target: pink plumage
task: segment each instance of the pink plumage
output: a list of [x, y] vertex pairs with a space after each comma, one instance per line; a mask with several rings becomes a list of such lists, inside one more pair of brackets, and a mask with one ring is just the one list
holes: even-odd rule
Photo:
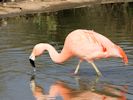
[[94, 63], [95, 58], [96, 59], [112, 57], [117, 57], [122, 58], [125, 63], [128, 63], [128, 59], [124, 51], [119, 46], [115, 44], [110, 40], [106, 37], [94, 31], [90, 30], [78, 29], [79, 30], [75, 30], [68, 34], [68, 35], [65, 40], [63, 49], [62, 49], [61, 53], [58, 53], [53, 46], [50, 45], [46, 43], [40, 43], [35, 46], [31, 54], [30, 58], [33, 62], [35, 59], [35, 57], [41, 55], [45, 50], [49, 50], [48, 51], [52, 60], [56, 63], [61, 63], [65, 61], [71, 57], [76, 56], [80, 58], [80, 61], [75, 71], [75, 75], [77, 73], [80, 65], [81, 61], [85, 60], [92, 64], [98, 75], [101, 75], [101, 73], [98, 69]]

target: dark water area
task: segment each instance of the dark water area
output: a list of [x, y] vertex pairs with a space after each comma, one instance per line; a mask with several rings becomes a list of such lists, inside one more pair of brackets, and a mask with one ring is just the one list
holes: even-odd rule
[[[120, 4], [98, 5], [90, 7], [72, 9], [59, 11], [54, 13], [48, 13], [28, 15], [21, 16], [1, 19], [0, 24], [0, 100], [64, 100], [106, 100], [133, 100], [133, 36], [133, 4]], [[46, 52], [41, 56], [36, 59], [37, 71], [35, 76], [32, 72], [33, 70], [29, 62], [29, 56], [31, 52], [34, 45], [38, 43], [48, 43], [52, 45], [60, 52], [63, 46], [64, 41], [67, 34], [76, 29], [86, 29], [93, 30], [107, 37], [117, 44], [121, 46], [125, 51], [128, 57], [129, 61], [128, 65], [124, 65], [121, 59], [115, 58], [102, 59], [95, 62], [99, 68], [103, 75], [103, 77], [96, 77], [96, 73], [89, 63], [85, 62], [82, 63], [78, 75], [73, 75], [72, 73], [75, 69], [78, 63], [78, 58], [73, 58], [60, 65], [52, 62], [49, 56], [48, 52]]]

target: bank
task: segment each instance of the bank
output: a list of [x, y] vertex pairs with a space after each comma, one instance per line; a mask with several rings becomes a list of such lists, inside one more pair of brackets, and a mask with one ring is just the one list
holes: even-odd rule
[[133, 2], [133, 0], [42, 0], [44, 1], [40, 0], [28, 0], [26, 1], [15, 2], [11, 2], [1, 3], [0, 6], [0, 16], [1, 18], [5, 17], [9, 17], [21, 15], [35, 13], [49, 12], [53, 12], [66, 9], [75, 8], [85, 7], [97, 4], [101, 4], [118, 3], [124, 3]]

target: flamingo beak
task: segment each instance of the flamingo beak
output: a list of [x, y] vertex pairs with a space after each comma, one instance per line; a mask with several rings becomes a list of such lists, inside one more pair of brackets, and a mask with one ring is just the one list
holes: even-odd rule
[[29, 60], [31, 64], [34, 69], [35, 72], [37, 70], [34, 68], [36, 68], [34, 60], [33, 60], [30, 58]]

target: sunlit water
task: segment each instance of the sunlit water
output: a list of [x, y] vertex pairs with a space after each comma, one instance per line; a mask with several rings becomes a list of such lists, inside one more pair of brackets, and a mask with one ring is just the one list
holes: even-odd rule
[[[105, 98], [109, 98], [112, 100], [117, 100], [113, 98], [127, 98], [129, 100], [133, 100], [133, 5], [125, 5], [121, 5], [95, 6], [91, 8], [85, 8], [66, 10], [48, 14], [43, 14], [27, 15], [19, 17], [1, 19], [0, 34], [0, 100], [34, 100], [36, 96], [40, 96], [40, 100], [46, 100], [43, 98], [52, 98], [48, 94], [53, 98], [57, 100], [62, 100], [62, 98], [69, 100], [70, 98], [73, 100], [90, 100], [95, 97], [96, 100], [104, 100]], [[79, 74], [75, 76], [72, 74], [75, 69], [78, 62], [78, 58], [73, 58], [67, 61], [63, 64], [59, 65], [52, 62], [47, 51], [43, 56], [36, 58], [37, 71], [34, 79], [32, 76], [32, 72], [33, 70], [29, 62], [28, 58], [31, 52], [34, 45], [41, 42], [45, 42], [49, 43], [55, 47], [60, 53], [61, 48], [62, 50], [64, 40], [67, 34], [73, 30], [78, 28], [89, 29], [94, 30], [104, 35], [110, 39], [115, 43], [121, 46], [125, 51], [129, 59], [129, 65], [124, 65], [121, 59], [113, 58], [108, 59], [104, 59], [96, 61], [96, 64], [99, 68], [103, 74], [103, 77], [99, 78], [96, 77], [96, 73], [92, 67], [87, 62], [83, 62], [80, 69]], [[36, 92], [32, 93], [32, 89], [36, 84], [36, 88], [40, 86]], [[124, 100], [126, 99], [119, 99]]]

